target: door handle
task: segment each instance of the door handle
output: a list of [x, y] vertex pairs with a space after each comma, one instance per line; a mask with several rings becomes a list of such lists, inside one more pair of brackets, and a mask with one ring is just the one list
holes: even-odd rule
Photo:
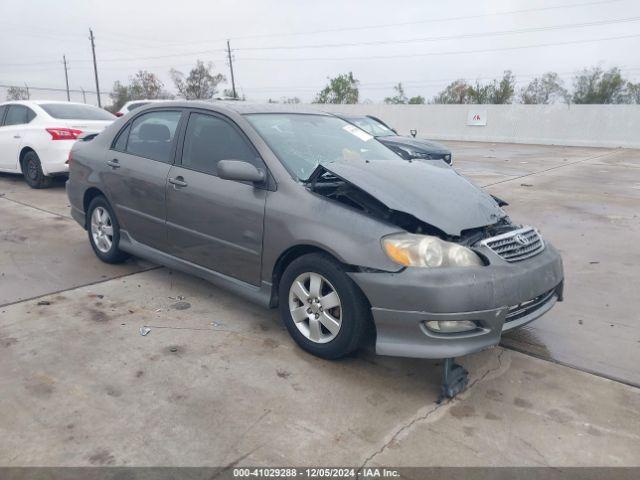
[[22, 137], [19, 135], [14, 135], [13, 138], [15, 139], [19, 139]]
[[113, 159], [106, 162], [106, 164], [114, 169], [120, 168], [120, 165], [118, 160], [117, 159]]
[[175, 178], [170, 178], [169, 177], [168, 182], [174, 185], [174, 188], [182, 187], [186, 187], [188, 186], [187, 182], [185, 182], [183, 176], [179, 176]]

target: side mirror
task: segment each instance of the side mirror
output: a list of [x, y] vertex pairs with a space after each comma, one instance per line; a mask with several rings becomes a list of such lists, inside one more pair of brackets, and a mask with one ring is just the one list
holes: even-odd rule
[[417, 130], [413, 129], [412, 130], [411, 128], [410, 133], [412, 136], [413, 137], [415, 138], [417, 134]]
[[263, 182], [265, 178], [265, 172], [259, 170], [253, 165], [247, 162], [238, 160], [222, 160], [217, 163], [217, 175], [223, 179], [237, 181], [245, 181], [255, 183]]

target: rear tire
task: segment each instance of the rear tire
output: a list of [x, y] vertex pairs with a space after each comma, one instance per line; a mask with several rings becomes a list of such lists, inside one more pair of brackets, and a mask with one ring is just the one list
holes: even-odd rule
[[128, 254], [119, 249], [120, 231], [119, 224], [115, 215], [109, 203], [104, 196], [96, 196], [90, 203], [86, 215], [86, 224], [90, 243], [97, 257], [104, 262], [114, 264], [121, 263], [126, 260], [129, 256]]
[[25, 155], [22, 161], [22, 170], [26, 183], [32, 188], [37, 189], [46, 188], [50, 186], [52, 182], [52, 178], [48, 176], [44, 175], [39, 157], [34, 151], [28, 151]]
[[279, 307], [284, 324], [292, 337], [301, 348], [312, 354], [325, 359], [338, 359], [351, 353], [361, 345], [370, 327], [370, 308], [367, 300], [356, 284], [347, 276], [341, 264], [325, 253], [312, 253], [296, 258], [285, 270], [279, 282]]

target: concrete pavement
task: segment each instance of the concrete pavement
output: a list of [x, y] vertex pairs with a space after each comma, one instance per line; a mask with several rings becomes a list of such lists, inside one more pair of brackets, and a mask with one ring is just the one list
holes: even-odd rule
[[[14, 177], [0, 175], [0, 305], [0, 466], [152, 466], [296, 465], [513, 466], [640, 466], [640, 389], [601, 376], [615, 377], [632, 384], [638, 382], [638, 268], [638, 213], [640, 186], [637, 151], [452, 143], [457, 168], [511, 203], [507, 209], [514, 219], [537, 225], [563, 252], [567, 274], [567, 301], [525, 329], [504, 339], [505, 345], [578, 367], [570, 368], [501, 347], [460, 359], [472, 376], [468, 390], [453, 401], [436, 406], [440, 372], [434, 361], [377, 357], [367, 348], [339, 362], [327, 362], [305, 354], [292, 343], [274, 311], [264, 310], [196, 278], [134, 262], [113, 268], [95, 260], [84, 232], [69, 219], [62, 184], [45, 191], [30, 190]], [[146, 337], [139, 334], [140, 326], [152, 328]], [[579, 369], [597, 371], [597, 377]]]

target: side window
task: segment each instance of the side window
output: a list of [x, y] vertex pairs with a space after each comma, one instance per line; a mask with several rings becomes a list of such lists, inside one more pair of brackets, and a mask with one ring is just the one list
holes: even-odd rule
[[126, 147], [126, 152], [131, 154], [148, 158], [170, 164], [172, 160], [171, 156], [172, 150], [175, 140], [176, 132], [181, 115], [181, 111], [153, 111], [142, 115], [134, 120], [131, 126]]
[[227, 121], [215, 116], [197, 113], [191, 113], [185, 135], [182, 158], [182, 166], [191, 169], [210, 174], [215, 175], [218, 161], [231, 159], [247, 161], [261, 168], [261, 162], [257, 159], [257, 155], [253, 149], [237, 130]]
[[3, 124], [3, 119], [5, 111], [7, 108], [8, 107], [3, 105], [1, 106], [0, 107], [0, 126], [4, 125]]
[[28, 123], [27, 118], [27, 108], [21, 105], [9, 105], [8, 110], [4, 124], [4, 126], [25, 124]]
[[30, 108], [26, 108], [27, 111], [26, 116], [26, 123], [30, 123], [36, 116], [36, 113], [32, 110]]
[[113, 149], [121, 152], [125, 152], [131, 124], [129, 124], [126, 128], [119, 133], [117, 139], [113, 145]]

